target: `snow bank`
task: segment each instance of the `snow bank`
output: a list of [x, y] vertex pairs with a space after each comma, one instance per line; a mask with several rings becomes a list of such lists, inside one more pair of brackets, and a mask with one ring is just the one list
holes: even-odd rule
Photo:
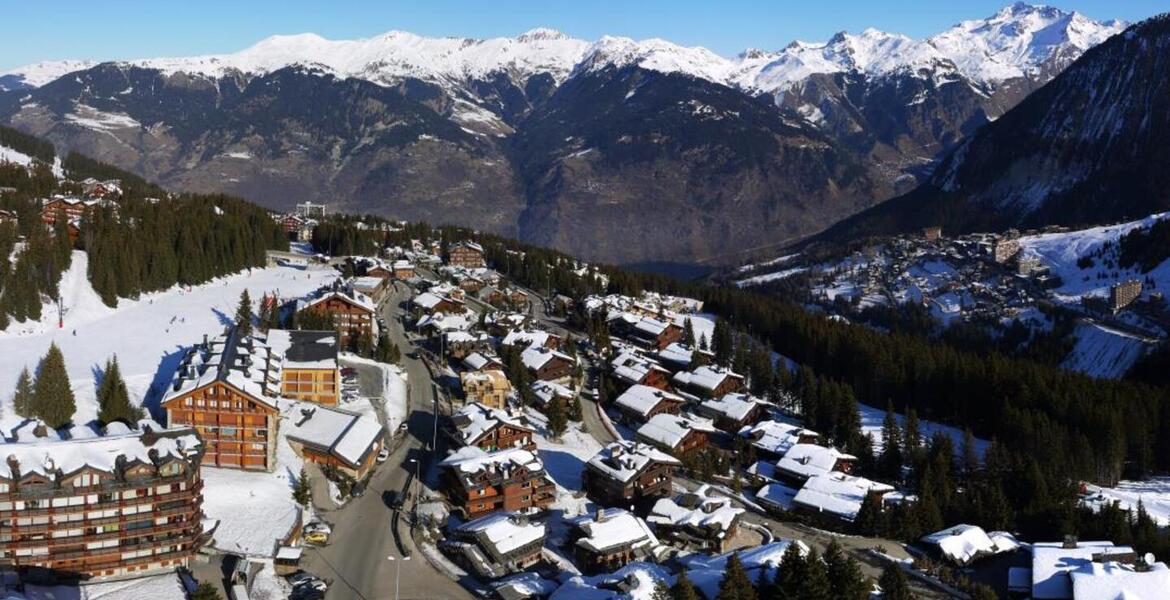
[[[386, 427], [389, 432], [395, 432], [399, 425], [406, 421], [409, 411], [407, 380], [407, 374], [398, 366], [380, 362], [348, 353], [343, 353], [339, 362], [343, 365], [361, 364], [375, 367], [381, 370], [382, 376], [382, 397], [386, 418]], [[346, 408], [363, 412], [364, 407], [359, 408], [346, 406]]]

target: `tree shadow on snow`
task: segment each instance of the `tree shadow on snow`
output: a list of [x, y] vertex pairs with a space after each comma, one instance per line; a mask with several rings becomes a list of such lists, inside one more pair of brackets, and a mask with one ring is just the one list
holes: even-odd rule
[[168, 353], [164, 353], [142, 402], [142, 407], [149, 412], [152, 418], [161, 423], [165, 422], [165, 414], [161, 406], [161, 400], [170, 387], [178, 367], [190, 346], [177, 346], [175, 350]]
[[545, 466], [546, 470], [553, 479], [564, 488], [575, 492], [582, 489], [582, 472], [585, 463], [579, 458], [569, 453], [555, 450], [539, 449], [538, 453]]

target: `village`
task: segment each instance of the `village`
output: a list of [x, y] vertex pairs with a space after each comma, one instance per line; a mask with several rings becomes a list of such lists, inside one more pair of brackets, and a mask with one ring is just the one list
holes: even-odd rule
[[[160, 598], [195, 581], [212, 585], [226, 598], [477, 597], [520, 598], [651, 598], [659, 582], [685, 577], [706, 600], [715, 600], [729, 570], [742, 569], [753, 582], [801, 556], [845, 556], [863, 577], [886, 582], [893, 576], [920, 598], [968, 597], [962, 582], [979, 581], [1002, 597], [1075, 599], [1080, 589], [1165, 589], [1170, 577], [1166, 564], [1108, 541], [1022, 541], [1012, 534], [954, 522], [908, 545], [864, 531], [866, 523], [909, 511], [919, 500], [901, 481], [871, 479], [856, 473], [864, 459], [835, 446], [833, 433], [808, 429], [798, 399], [753, 391], [753, 379], [718, 357], [719, 320], [696, 299], [654, 293], [571, 296], [526, 287], [491, 267], [485, 247], [473, 240], [415, 239], [361, 256], [332, 256], [312, 250], [313, 228], [328, 218], [322, 206], [306, 204], [295, 214], [273, 216], [295, 244], [291, 252], [272, 252], [266, 273], [280, 288], [243, 286], [234, 315], [215, 309], [214, 325], [174, 341], [141, 397], [149, 412], [136, 421], [53, 429], [31, 418], [4, 432], [10, 470], [0, 473], [0, 519], [4, 524], [6, 585], [50, 590], [65, 573]], [[1010, 240], [934, 239], [902, 241], [822, 284], [825, 295], [844, 286], [889, 299], [912, 293], [964, 295], [959, 281], [976, 281], [985, 302], [958, 303], [957, 315], [1020, 309], [1052, 285], [1051, 274], [1027, 262]], [[83, 228], [85, 208], [117, 183], [107, 181], [83, 200], [49, 199], [44, 214]], [[917, 270], [913, 261], [959, 265], [923, 271], [915, 281], [891, 280], [887, 273]], [[925, 422], [922, 428], [966, 447], [962, 432]], [[1115, 293], [1119, 311], [1139, 295], [1122, 289]], [[211, 288], [221, 306], [238, 300]], [[591, 265], [580, 264], [583, 275], [604, 279]], [[774, 369], [797, 368], [777, 354]], [[866, 409], [895, 422], [903, 416]]]
[[[1066, 368], [1111, 378], [1122, 376], [1138, 357], [1152, 350], [1166, 338], [1170, 316], [1158, 279], [1118, 266], [1117, 243], [1120, 235], [1136, 227], [1138, 222], [1080, 232], [1054, 226], [1043, 231], [988, 233], [945, 236], [939, 227], [930, 227], [915, 235], [897, 236], [875, 242], [843, 258], [810, 264], [804, 256], [792, 255], [736, 269], [733, 276], [738, 287], [797, 284], [809, 305], [841, 317], [866, 321], [866, 309], [897, 306], [919, 308], [941, 329], [962, 325], [978, 328], [995, 337], [1016, 326], [1035, 333], [1050, 333], [1059, 319], [1075, 322], [1076, 346], [1065, 361]], [[1072, 248], [1092, 256], [1079, 255], [1070, 260], [1065, 254]]]

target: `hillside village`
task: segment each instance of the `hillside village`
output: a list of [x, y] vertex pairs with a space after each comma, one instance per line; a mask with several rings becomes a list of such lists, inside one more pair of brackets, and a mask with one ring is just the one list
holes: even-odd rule
[[738, 287], [793, 290], [810, 305], [837, 316], [865, 322], [886, 307], [910, 308], [943, 330], [958, 326], [973, 328], [992, 336], [1021, 335], [1026, 346], [1036, 335], [1068, 335], [1073, 340], [1061, 362], [1067, 368], [1100, 377], [1120, 378], [1136, 361], [1162, 344], [1170, 325], [1170, 309], [1164, 299], [1162, 271], [1121, 264], [1121, 241], [1128, 232], [1147, 230], [1165, 215], [1155, 215], [1140, 221], [1080, 231], [1057, 227], [1036, 231], [948, 236], [938, 227], [925, 228], [920, 234], [878, 239], [842, 258], [820, 261], [795, 254], [738, 268], [730, 275]]
[[[978, 515], [983, 522], [1008, 524], [1004, 495], [979, 486], [984, 464], [997, 459], [995, 442], [904, 409], [858, 404], [851, 391], [772, 349], [764, 334], [730, 324], [727, 309], [687, 295], [624, 287], [620, 272], [562, 257], [538, 263], [535, 250], [462, 230], [331, 214], [311, 203], [252, 226], [287, 238], [242, 269], [106, 300], [93, 282], [89, 228], [160, 202], [136, 197], [117, 180], [84, 179], [60, 184], [77, 194], [39, 197], [33, 212], [23, 189], [0, 193], [18, 209], [0, 213], [18, 258], [42, 235], [66, 257], [54, 295], [39, 287], [37, 313], [15, 318], [0, 335], [3, 409], [0, 416], [9, 469], [0, 473], [1, 583], [11, 598], [35, 598], [80, 578], [97, 597], [184, 597], [204, 584], [231, 598], [348, 598], [358, 584], [389, 598], [391, 584], [446, 597], [649, 599], [668, 587], [710, 600], [767, 582], [780, 594], [842, 598], [973, 597], [1085, 598], [1088, 590], [1151, 597], [1170, 583], [1167, 565], [1134, 550], [1134, 540], [1040, 539], [954, 520], [955, 514]], [[897, 240], [873, 255], [856, 255], [812, 278], [827, 307], [848, 296], [863, 303], [927, 302], [952, 319], [1043, 317], [1033, 306], [1040, 297], [1075, 308], [1076, 301], [1059, 295], [1065, 273], [1029, 258], [1045, 238], [928, 237]], [[1158, 310], [1153, 292], [1116, 290], [1105, 308], [1081, 302], [1085, 316], [1146, 326], [1115, 315], [1144, 304]], [[1084, 492], [1085, 511], [1127, 516], [1102, 487]], [[961, 480], [976, 506], [961, 508], [954, 489]], [[211, 200], [212, 219], [225, 212]]]

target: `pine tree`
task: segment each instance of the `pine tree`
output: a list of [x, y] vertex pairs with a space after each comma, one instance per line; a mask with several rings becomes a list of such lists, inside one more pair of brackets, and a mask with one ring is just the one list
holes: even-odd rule
[[885, 567], [879, 581], [879, 585], [882, 590], [882, 600], [913, 600], [914, 597], [910, 590], [906, 577], [900, 566], [891, 564]]
[[892, 403], [888, 402], [882, 428], [882, 435], [883, 447], [878, 466], [878, 474], [880, 478], [889, 481], [901, 481], [901, 477], [904, 458], [902, 451], [902, 435], [897, 423]]
[[128, 391], [120, 372], [120, 368], [116, 356], [107, 361], [100, 386], [97, 392], [99, 407], [98, 420], [105, 424], [120, 421], [131, 424], [137, 421], [141, 415], [141, 410], [130, 403]]
[[239, 334], [242, 338], [252, 335], [252, 302], [248, 291], [246, 288], [241, 294], [235, 317], [235, 322], [238, 328]]
[[791, 541], [783, 554], [775, 578], [774, 587], [780, 598], [797, 598], [802, 582], [806, 575], [807, 565], [805, 557], [796, 541]]
[[32, 379], [26, 366], [19, 375], [13, 400], [14, 409], [17, 415], [26, 418], [34, 417], [34, 395]]
[[690, 580], [685, 567], [680, 570], [675, 583], [671, 588], [671, 594], [672, 600], [700, 600], [701, 596]]
[[684, 331], [683, 344], [690, 348], [695, 348], [696, 340], [694, 329], [691, 319], [688, 316], [684, 321]]
[[71, 422], [76, 408], [75, 400], [67, 374], [63, 355], [54, 342], [40, 363], [33, 394], [33, 414], [43, 420], [49, 427], [57, 429]]
[[223, 600], [222, 597], [217, 590], [214, 585], [208, 582], [204, 582], [199, 584], [191, 595], [189, 600]]
[[862, 573], [858, 562], [852, 557], [847, 555], [835, 539], [830, 541], [823, 557], [832, 592], [831, 598], [842, 600], [866, 600], [869, 595], [869, 585], [867, 579]]
[[720, 585], [716, 600], [757, 600], [757, 595], [754, 586], [743, 565], [737, 553], [732, 553], [726, 562], [725, 573]]
[[312, 497], [311, 483], [308, 477], [306, 469], [303, 466], [293, 488], [293, 497], [296, 502], [302, 506], [308, 506], [311, 501]]
[[566, 431], [568, 422], [566, 412], [562, 398], [555, 395], [548, 404], [548, 428], [555, 438], [559, 438]]
[[711, 343], [716, 364], [727, 367], [731, 362], [734, 352], [734, 337], [729, 324], [723, 318], [717, 318], [714, 326]]
[[806, 560], [805, 576], [801, 583], [798, 597], [802, 600], [835, 600], [832, 591], [830, 582], [825, 563], [820, 558], [814, 549]]

